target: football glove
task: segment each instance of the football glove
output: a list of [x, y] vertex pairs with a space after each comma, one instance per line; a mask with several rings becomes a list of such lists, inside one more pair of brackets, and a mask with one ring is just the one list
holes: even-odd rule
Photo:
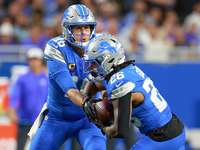
[[90, 122], [91, 122], [91, 118], [96, 119], [96, 113], [95, 106], [94, 106], [96, 102], [103, 100], [99, 98], [93, 98], [89, 96], [86, 97], [84, 97], [83, 100], [84, 101], [82, 106], [84, 111], [85, 111], [87, 117]]

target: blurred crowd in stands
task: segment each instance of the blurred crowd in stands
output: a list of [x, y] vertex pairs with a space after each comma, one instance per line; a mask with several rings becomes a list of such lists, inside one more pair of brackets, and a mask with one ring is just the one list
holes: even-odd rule
[[[154, 62], [168, 62], [171, 53], [176, 46], [183, 51], [185, 46], [191, 50], [199, 52], [200, 38], [200, 0], [194, 0], [187, 1], [183, 0], [104, 0], [0, 0], [0, 45], [11, 45], [15, 44], [30, 45], [34, 45], [43, 49], [49, 39], [58, 36], [62, 34], [60, 22], [63, 13], [70, 5], [79, 3], [85, 5], [92, 10], [98, 23], [97, 26], [97, 33], [108, 33], [117, 36], [124, 44], [126, 54], [128, 59], [144, 60]], [[191, 53], [188, 58], [194, 59], [198, 59], [196, 53]]]

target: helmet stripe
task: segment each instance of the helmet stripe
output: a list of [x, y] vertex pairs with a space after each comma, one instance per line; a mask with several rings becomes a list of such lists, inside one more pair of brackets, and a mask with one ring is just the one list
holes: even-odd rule
[[86, 19], [86, 18], [88, 14], [86, 9], [85, 6], [81, 5], [77, 5], [78, 10], [82, 19]]
[[86, 7], [82, 5], [82, 6], [84, 13], [85, 16], [88, 16], [88, 13]]

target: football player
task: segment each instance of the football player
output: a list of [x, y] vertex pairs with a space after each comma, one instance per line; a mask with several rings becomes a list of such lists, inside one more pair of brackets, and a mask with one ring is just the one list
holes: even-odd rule
[[179, 118], [171, 112], [170, 107], [154, 85], [152, 80], [139, 68], [135, 65], [135, 61], [125, 61], [124, 50], [122, 44], [119, 39], [110, 35], [101, 35], [96, 37], [89, 42], [85, 50], [84, 72], [90, 73], [88, 79], [91, 81], [86, 84], [84, 91], [85, 95], [87, 95], [86, 99], [93, 95], [98, 91], [102, 90], [106, 90], [112, 102], [114, 109], [114, 122], [109, 126], [105, 126], [97, 119], [93, 101], [89, 99], [87, 108], [88, 110], [89, 120], [93, 122], [98, 127], [101, 129], [102, 133], [115, 138], [124, 138], [129, 132], [130, 123], [132, 123], [138, 128], [141, 133], [146, 135], [142, 139], [132, 146], [131, 150], [185, 150], [185, 127]]
[[89, 41], [95, 36], [97, 23], [93, 14], [88, 8], [83, 5], [76, 4], [69, 7], [64, 13], [61, 20], [63, 35], [54, 38], [49, 41], [46, 45], [44, 53], [45, 58], [47, 61], [49, 81], [49, 90], [46, 107], [48, 108], [43, 110], [43, 119], [40, 126], [37, 130], [33, 138], [30, 148], [30, 150], [58, 150], [66, 140], [73, 137], [76, 138], [84, 150], [106, 150], [106, 137], [102, 134], [100, 129], [96, 127], [93, 123], [89, 122], [84, 111], [82, 107], [82, 101], [83, 97], [81, 93], [82, 90], [88, 80], [86, 79], [87, 74], [83, 72], [83, 65], [82, 58], [85, 51], [85, 47]]

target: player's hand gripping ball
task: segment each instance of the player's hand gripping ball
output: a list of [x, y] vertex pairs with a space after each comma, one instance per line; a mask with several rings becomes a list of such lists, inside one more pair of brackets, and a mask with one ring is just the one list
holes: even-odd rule
[[95, 106], [96, 112], [96, 116], [97, 120], [101, 121], [102, 122], [104, 126], [108, 126], [112, 124], [113, 120], [114, 120], [113, 107], [111, 100], [108, 98], [104, 98], [102, 101], [98, 101]]

